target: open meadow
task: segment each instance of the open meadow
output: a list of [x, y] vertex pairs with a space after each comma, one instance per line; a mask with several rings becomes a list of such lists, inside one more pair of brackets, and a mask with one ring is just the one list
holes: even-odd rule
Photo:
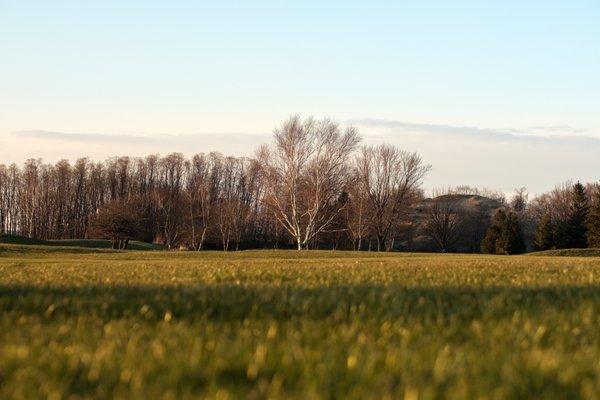
[[223, 398], [410, 398], [600, 398], [600, 257], [443, 255], [357, 252], [277, 251], [212, 252], [114, 251], [76, 248], [11, 245], [0, 245], [0, 398]]

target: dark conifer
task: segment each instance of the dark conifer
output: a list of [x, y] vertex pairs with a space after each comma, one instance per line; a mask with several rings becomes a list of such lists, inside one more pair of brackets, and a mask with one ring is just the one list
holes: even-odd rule
[[525, 252], [526, 248], [522, 233], [521, 226], [517, 215], [513, 212], [509, 212], [506, 216], [502, 229], [502, 233], [496, 245], [496, 250], [498, 254], [521, 254]]
[[566, 243], [569, 248], [583, 248], [587, 247], [587, 223], [589, 210], [589, 206], [585, 188], [579, 181], [573, 187], [571, 208], [570, 215], [568, 220], [567, 237]]
[[511, 211], [507, 212], [503, 210], [498, 210], [494, 216], [491, 224], [482, 242], [482, 252], [490, 254], [520, 254], [525, 252], [526, 248], [522, 233], [521, 227], [517, 214]]
[[554, 248], [559, 249], [564, 249], [569, 247], [568, 240], [569, 242], [569, 225], [568, 221], [562, 220], [558, 220], [553, 223], [553, 240]]
[[502, 229], [505, 223], [506, 219], [506, 213], [502, 210], [498, 210], [494, 215], [491, 223], [482, 241], [482, 252], [488, 254], [498, 254], [497, 244], [502, 235]]
[[536, 250], [542, 251], [551, 249], [555, 247], [554, 238], [554, 233], [555, 229], [554, 224], [550, 215], [549, 214], [545, 214], [540, 221], [537, 227], [535, 234], [534, 243]]
[[587, 223], [588, 233], [588, 243], [589, 247], [600, 248], [600, 186], [599, 184], [594, 192], [594, 196], [593, 200], [592, 205], [589, 211]]

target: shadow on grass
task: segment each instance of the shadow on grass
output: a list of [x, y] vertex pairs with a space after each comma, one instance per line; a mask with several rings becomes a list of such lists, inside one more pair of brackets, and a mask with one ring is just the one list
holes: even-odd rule
[[545, 313], [550, 311], [567, 312], [578, 309], [584, 304], [600, 310], [600, 285], [533, 287], [526, 288], [504, 287], [415, 287], [356, 285], [345, 285], [309, 288], [293, 286], [273, 287], [227, 285], [183, 287], [166, 286], [162, 287], [100, 286], [66, 287], [11, 286], [0, 286], [0, 312], [47, 318], [91, 315], [106, 319], [134, 317], [150, 320], [162, 320], [167, 312], [173, 318], [188, 320], [207, 319], [213, 320], [276, 319], [303, 318], [350, 321], [360, 317], [380, 319], [417, 317], [423, 319], [434, 319], [440, 322], [461, 319], [467, 320], [484, 317], [502, 318], [512, 316], [516, 310], [534, 314]]

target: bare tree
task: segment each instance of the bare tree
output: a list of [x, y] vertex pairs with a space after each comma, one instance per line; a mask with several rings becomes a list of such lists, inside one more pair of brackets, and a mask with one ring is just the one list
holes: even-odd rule
[[72, 196], [72, 168], [68, 160], [61, 160], [55, 165], [54, 172], [54, 188], [55, 192], [54, 196], [55, 204], [54, 210], [56, 212], [53, 219], [53, 229], [54, 235], [59, 239], [69, 238], [71, 229], [71, 212], [72, 206], [71, 202]]
[[0, 190], [2, 192], [3, 206], [4, 210], [3, 215], [4, 220], [3, 225], [4, 232], [13, 233], [13, 234], [18, 232], [19, 224], [19, 218], [21, 211], [19, 201], [19, 192], [21, 189], [22, 180], [21, 173], [16, 164], [11, 164], [10, 166], [3, 170], [3, 181]]
[[369, 204], [372, 214], [370, 224], [377, 240], [377, 247], [379, 251], [385, 248], [389, 250], [391, 246], [390, 238], [393, 231], [397, 226], [420, 185], [423, 177], [429, 172], [431, 166], [423, 164], [421, 158], [415, 153], [406, 152], [392, 145], [384, 144], [376, 147], [370, 146], [364, 146], [356, 161], [360, 178], [369, 199]]
[[160, 165], [160, 180], [159, 187], [155, 192], [155, 200], [159, 215], [158, 223], [164, 242], [168, 249], [173, 249], [178, 242], [183, 230], [183, 212], [181, 204], [183, 204], [181, 191], [184, 178], [185, 168], [185, 161], [183, 155], [179, 153], [173, 153], [162, 159]]
[[22, 184], [19, 193], [19, 201], [21, 209], [21, 219], [20, 223], [22, 233], [31, 238], [36, 237], [38, 233], [37, 229], [36, 219], [39, 215], [40, 200], [39, 195], [39, 172], [41, 168], [41, 160], [29, 159], [25, 164], [22, 174]]
[[517, 213], [525, 213], [528, 201], [528, 195], [526, 187], [520, 187], [522, 188], [515, 189], [515, 193], [511, 199], [510, 204], [511, 208]]
[[188, 204], [189, 239], [192, 248], [196, 250], [202, 250], [207, 235], [210, 224], [210, 220], [215, 203], [215, 190], [212, 190], [212, 182], [211, 175], [214, 175], [215, 169], [215, 158], [218, 156], [214, 153], [209, 156], [202, 154], [195, 155], [188, 165], [188, 177], [185, 192]]
[[353, 249], [360, 250], [363, 245], [363, 239], [368, 235], [370, 217], [369, 198], [365, 189], [358, 173], [354, 173], [347, 185], [347, 190], [349, 198], [347, 207], [345, 209], [345, 216], [348, 233], [353, 245]]
[[337, 200], [346, 182], [348, 171], [347, 161], [361, 139], [356, 129], [351, 127], [342, 130], [339, 125], [329, 120], [316, 121], [311, 118], [302, 122], [298, 116], [293, 116], [274, 132], [275, 144], [271, 147], [262, 146], [257, 156], [262, 164], [266, 187], [266, 202], [277, 220], [293, 238], [300, 251], [317, 235], [327, 229], [331, 222], [341, 210], [338, 206]]
[[136, 203], [131, 201], [119, 200], [113, 200], [104, 206], [96, 213], [92, 216], [89, 227], [88, 236], [109, 239], [113, 249], [122, 250], [126, 250], [130, 240], [135, 238], [139, 233], [139, 221], [140, 217], [137, 211]]
[[422, 227], [424, 235], [433, 240], [439, 248], [442, 253], [449, 251], [453, 245], [457, 242], [460, 236], [462, 227], [461, 208], [458, 200], [451, 195], [446, 195], [441, 198], [433, 199], [426, 205]]
[[222, 179], [218, 201], [218, 209], [215, 220], [221, 239], [222, 250], [228, 251], [232, 240], [235, 240], [238, 245], [241, 237], [243, 221], [248, 212], [243, 201], [244, 193], [244, 164], [243, 160], [232, 157], [228, 157], [223, 160], [223, 170]]
[[479, 188], [473, 187], [466, 185], [458, 185], [460, 186], [437, 189], [437, 193], [433, 193], [434, 196], [444, 194], [466, 195], [486, 197], [494, 200], [502, 204], [506, 204], [506, 198], [505, 194], [501, 191], [485, 188]]

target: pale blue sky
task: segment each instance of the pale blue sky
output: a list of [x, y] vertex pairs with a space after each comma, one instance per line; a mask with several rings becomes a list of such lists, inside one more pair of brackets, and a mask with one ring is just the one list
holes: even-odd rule
[[[421, 152], [434, 169], [426, 184], [430, 187], [451, 184], [483, 185], [506, 190], [525, 185], [539, 192], [565, 179], [600, 180], [600, 0], [552, 1], [303, 1], [299, 2], [261, 1], [59, 1], [0, 0], [0, 163], [40, 156], [50, 160], [88, 155], [100, 159], [112, 154], [181, 151], [189, 153], [218, 149], [225, 153], [246, 153], [289, 114], [324, 116], [357, 123], [367, 142], [387, 140]], [[509, 177], [516, 171], [497, 169], [499, 161], [511, 165], [528, 163], [533, 171]], [[100, 135], [127, 135], [133, 140], [114, 145]], [[154, 138], [141, 146], [138, 136]]]

